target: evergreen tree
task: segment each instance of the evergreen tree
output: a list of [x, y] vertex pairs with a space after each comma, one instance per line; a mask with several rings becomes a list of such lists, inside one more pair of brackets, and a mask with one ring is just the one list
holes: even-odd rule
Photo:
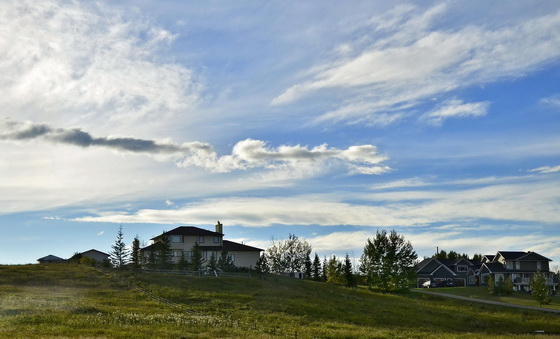
[[266, 257], [265, 253], [262, 253], [258, 260], [256, 264], [256, 272], [261, 275], [261, 276], [270, 272], [270, 269], [268, 264], [267, 255]]
[[128, 263], [129, 259], [129, 252], [123, 240], [123, 236], [122, 225], [120, 225], [116, 240], [114, 245], [112, 245], [112, 250], [110, 253], [110, 259], [111, 263], [114, 268], [122, 268]]
[[472, 258], [472, 261], [478, 262], [482, 261], [482, 254], [477, 254], [475, 253]]
[[187, 270], [189, 267], [189, 262], [187, 257], [187, 253], [185, 251], [181, 251], [178, 259], [177, 268], [180, 270]]
[[218, 261], [215, 255], [215, 253], [216, 252], [212, 251], [211, 255], [208, 261], [207, 268], [211, 270], [212, 271], [216, 271], [218, 268]]
[[329, 260], [327, 264], [327, 281], [328, 283], [339, 284], [344, 284], [344, 280], [345, 280], [344, 276], [343, 267], [342, 263], [337, 259], [335, 255], [333, 255]]
[[321, 281], [321, 271], [322, 273], [321, 263], [319, 257], [317, 253], [315, 253], [315, 256], [312, 264], [312, 268], [313, 280], [317, 281]]
[[323, 261], [322, 268], [322, 277], [321, 281], [326, 282], [327, 282], [328, 278], [328, 274], [327, 270], [328, 266], [328, 262], [326, 256], [325, 256]]
[[546, 285], [546, 276], [540, 272], [536, 272], [533, 276], [530, 285], [532, 295], [535, 300], [538, 301], [540, 306], [544, 304], [550, 304], [551, 300], [548, 287]]
[[490, 274], [487, 279], [487, 285], [488, 293], [492, 295], [496, 294], [495, 293], [495, 285], [494, 280]]
[[306, 279], [312, 279], [312, 263], [308, 252], [304, 264], [305, 269], [305, 273]]
[[222, 270], [222, 271], [229, 272], [234, 271], [236, 267], [231, 257], [228, 253], [229, 252], [224, 250], [223, 252], [222, 250], [220, 257], [218, 261], [218, 268]]
[[361, 258], [360, 271], [366, 276], [369, 286], [376, 286], [380, 288], [384, 291], [399, 291], [408, 289], [413, 282], [415, 275], [415, 270], [414, 266], [417, 256], [410, 243], [405, 241], [403, 236], [399, 235], [393, 230], [389, 234], [384, 230], [376, 232], [376, 236], [373, 240], [368, 239]]
[[157, 242], [157, 264], [160, 268], [165, 269], [170, 269], [172, 266], [172, 255], [171, 244], [169, 236], [162, 236], [160, 241]]
[[191, 265], [191, 269], [194, 271], [198, 271], [203, 269], [205, 261], [206, 261], [203, 257], [203, 252], [201, 248], [198, 243], [196, 241], [192, 249]]
[[139, 268], [141, 265], [140, 243], [140, 241], [137, 234], [137, 236], [133, 239], [132, 246], [132, 264], [134, 268]]
[[354, 274], [351, 261], [349, 256], [347, 252], [344, 263], [343, 270], [345, 281], [346, 286], [351, 287], [352, 287], [356, 286], [356, 282], [354, 278]]

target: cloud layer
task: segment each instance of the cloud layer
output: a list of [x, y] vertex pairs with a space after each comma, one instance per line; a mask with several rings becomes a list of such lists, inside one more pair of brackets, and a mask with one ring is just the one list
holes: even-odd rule
[[[555, 34], [560, 28], [560, 11], [519, 23], [513, 23], [494, 28], [471, 25], [456, 29], [435, 28], [448, 9], [444, 4], [425, 9], [422, 13], [416, 6], [402, 5], [370, 21], [367, 27], [360, 27], [360, 30], [369, 32], [362, 38], [344, 44], [345, 49], [353, 52], [345, 57], [329, 61], [310, 70], [311, 78], [290, 87], [272, 101], [275, 106], [300, 101], [307, 97], [317, 100], [318, 93], [332, 93], [336, 97], [344, 92], [342, 104], [317, 118], [316, 122], [344, 121], [348, 123], [366, 123], [374, 125], [387, 125], [403, 119], [405, 110], [426, 103], [430, 99], [470, 86], [520, 76], [560, 57], [560, 43]], [[460, 101], [445, 104], [430, 115], [431, 121], [441, 123], [445, 118], [484, 115], [487, 110], [487, 103], [464, 104]], [[384, 36], [372, 41], [371, 37]]]
[[310, 164], [319, 165], [331, 162], [339, 162], [347, 166], [351, 173], [370, 174], [381, 174], [390, 171], [390, 167], [380, 164], [389, 158], [378, 153], [376, 147], [372, 145], [366, 145], [352, 146], [345, 150], [341, 150], [323, 145], [310, 148], [298, 145], [294, 146], [281, 146], [275, 149], [267, 146], [266, 142], [258, 140], [246, 139], [235, 144], [230, 155], [218, 156], [211, 145], [200, 142], [188, 142], [180, 145], [166, 142], [126, 137], [94, 137], [90, 134], [77, 128], [70, 129], [54, 128], [46, 124], [38, 124], [27, 121], [23, 122], [5, 119], [0, 122], [0, 140], [9, 141], [19, 141], [42, 140], [57, 144], [64, 144], [82, 147], [102, 147], [119, 151], [164, 156], [169, 156], [180, 167], [188, 167], [195, 166], [204, 168], [213, 172], [226, 172], [259, 168], [275, 169], [287, 165], [297, 168], [301, 164]]

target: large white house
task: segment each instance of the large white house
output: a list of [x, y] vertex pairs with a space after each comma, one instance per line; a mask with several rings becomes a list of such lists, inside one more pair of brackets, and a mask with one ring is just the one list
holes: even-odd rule
[[262, 249], [226, 240], [223, 239], [223, 226], [219, 221], [216, 226], [215, 231], [211, 231], [193, 226], [181, 226], [152, 238], [152, 244], [140, 250], [144, 263], [148, 262], [151, 252], [157, 250], [157, 243], [162, 241], [164, 237], [168, 238], [171, 246], [172, 254], [172, 262], [177, 263], [184, 254], [186, 258], [190, 259], [192, 255], [192, 250], [196, 242], [203, 252], [203, 258], [208, 261], [213, 253], [215, 258], [219, 258], [223, 251], [226, 251], [228, 256], [236, 267], [243, 267], [248, 268], [255, 267], [256, 262], [259, 260]]

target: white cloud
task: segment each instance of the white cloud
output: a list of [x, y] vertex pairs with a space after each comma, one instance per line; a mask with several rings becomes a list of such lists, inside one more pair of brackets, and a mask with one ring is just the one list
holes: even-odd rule
[[560, 165], [556, 166], [546, 166], [533, 169], [529, 170], [528, 172], [536, 172], [544, 174], [559, 172], [560, 172]]
[[486, 115], [489, 107], [489, 102], [463, 103], [463, 100], [450, 100], [442, 103], [436, 110], [421, 116], [421, 119], [425, 120], [430, 123], [436, 125], [440, 125], [447, 119], [461, 117], [478, 117]]
[[[312, 77], [290, 87], [272, 101], [274, 105], [287, 104], [322, 91], [326, 93], [330, 90], [346, 93], [346, 99], [336, 108], [322, 115], [316, 122], [344, 120], [349, 123], [365, 122], [374, 123], [378, 116], [394, 110], [399, 118], [399, 107], [421, 103], [432, 97], [448, 93], [456, 89], [523, 75], [560, 56], [560, 42], [553, 33], [560, 30], [560, 11], [518, 23], [512, 23], [494, 28], [490, 26], [468, 26], [453, 30], [434, 27], [447, 7], [439, 5], [418, 13], [418, 9], [409, 6], [399, 7], [388, 16], [380, 17], [372, 22], [376, 29], [364, 38], [371, 43], [364, 46], [348, 43], [349, 47], [360, 47], [362, 52], [350, 58], [328, 62], [321, 66]], [[455, 110], [439, 111], [439, 116], [460, 114], [481, 115], [485, 112], [484, 103], [455, 105]], [[383, 30], [384, 36], [371, 41], [370, 36], [375, 37]]]
[[557, 108], [560, 107], [560, 94], [556, 94], [545, 98], [540, 99], [539, 102], [540, 104]]
[[158, 52], [165, 49], [175, 38], [170, 32], [152, 25], [141, 17], [132, 9], [117, 9], [102, 2], [93, 3], [46, 1], [22, 1], [0, 3], [0, 19], [4, 22], [3, 33], [0, 37], [0, 72], [2, 76], [0, 88], [3, 94], [0, 101], [5, 113], [17, 112], [19, 118], [35, 121], [48, 121], [59, 126], [80, 125], [96, 131], [119, 131], [123, 126], [149, 132], [157, 129], [164, 117], [171, 118], [187, 112], [199, 102], [201, 86], [195, 81], [191, 71], [183, 66], [163, 60], [157, 56]]

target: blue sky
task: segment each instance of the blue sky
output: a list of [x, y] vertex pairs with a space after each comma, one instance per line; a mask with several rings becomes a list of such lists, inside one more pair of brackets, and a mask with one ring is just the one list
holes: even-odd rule
[[13, 1], [0, 4], [3, 27], [0, 36], [0, 103], [3, 108], [0, 120], [0, 263], [31, 263], [48, 254], [64, 257], [93, 248], [109, 252], [121, 223], [128, 244], [136, 234], [146, 243], [152, 237], [183, 224], [212, 229], [217, 220], [223, 222], [226, 238], [264, 248], [292, 233], [308, 241], [321, 257], [333, 255], [359, 257], [367, 238], [380, 229], [394, 229], [410, 240], [420, 257], [432, 255], [437, 248], [465, 253], [491, 254], [501, 250], [535, 250], [560, 264], [560, 21], [560, 4], [556, 1], [510, 1], [503, 3], [444, 1], [407, 2], [393, 1], [224, 2], [142, 1], [63, 1]]

